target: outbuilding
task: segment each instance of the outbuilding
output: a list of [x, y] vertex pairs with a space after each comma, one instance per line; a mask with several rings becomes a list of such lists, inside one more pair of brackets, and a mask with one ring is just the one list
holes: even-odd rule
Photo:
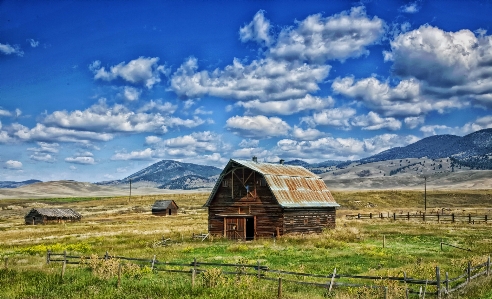
[[303, 167], [284, 164], [282, 159], [279, 163], [272, 163], [258, 162], [255, 156], [251, 161], [245, 160], [231, 159], [223, 170], [204, 207], [208, 207], [208, 230], [211, 235], [217, 235], [232, 239], [251, 240], [260, 237], [267, 237], [278, 236], [291, 233], [320, 233], [324, 228], [335, 228], [336, 210], [338, 205], [322, 179]]
[[30, 212], [26, 214], [25, 219], [25, 224], [29, 225], [54, 223], [58, 223], [80, 221], [83, 216], [71, 208], [32, 208]]
[[174, 201], [175, 200], [157, 200], [152, 207], [152, 214], [158, 216], [177, 215], [179, 207], [177, 205]]

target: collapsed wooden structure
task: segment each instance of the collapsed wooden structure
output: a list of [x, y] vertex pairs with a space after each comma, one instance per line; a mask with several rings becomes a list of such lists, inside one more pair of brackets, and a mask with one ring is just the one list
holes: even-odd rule
[[157, 200], [152, 207], [152, 214], [158, 216], [177, 215], [179, 207], [177, 205], [174, 201], [175, 200]]
[[252, 161], [231, 159], [223, 170], [204, 207], [208, 207], [208, 230], [211, 235], [219, 235], [231, 239], [251, 240], [260, 237], [278, 236], [290, 233], [319, 233], [325, 228], [335, 228], [336, 209], [338, 205], [322, 179], [301, 166], [285, 165], [282, 160], [277, 164], [258, 162], [255, 156]]
[[25, 224], [30, 225], [68, 222], [81, 221], [82, 215], [70, 208], [33, 208], [26, 214], [25, 219]]

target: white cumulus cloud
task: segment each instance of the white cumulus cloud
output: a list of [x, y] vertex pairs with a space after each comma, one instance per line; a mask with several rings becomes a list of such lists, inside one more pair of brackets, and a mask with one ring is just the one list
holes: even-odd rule
[[371, 111], [366, 115], [362, 115], [354, 117], [351, 121], [352, 126], [362, 127], [363, 130], [378, 130], [386, 128], [390, 130], [399, 130], [402, 125], [400, 121], [392, 117], [385, 118], [381, 118], [377, 113]]
[[233, 64], [226, 66], [223, 70], [217, 69], [213, 71], [198, 71], [198, 60], [192, 57], [180, 66], [171, 79], [171, 89], [182, 98], [199, 98], [207, 95], [229, 99], [245, 101], [256, 100], [262, 101], [298, 99], [304, 97], [309, 93], [319, 90], [318, 83], [322, 81], [328, 74], [330, 66], [324, 65], [311, 65], [295, 62], [280, 61], [269, 59], [254, 60], [249, 64], [244, 64], [235, 58]]
[[360, 6], [329, 17], [324, 17], [320, 14], [308, 16], [305, 20], [297, 23], [296, 26], [284, 29], [280, 32], [277, 43], [270, 50], [270, 55], [278, 59], [310, 61], [318, 63], [336, 59], [343, 61], [351, 57], [357, 57], [368, 54], [367, 46], [376, 43], [381, 37], [384, 32], [384, 21], [377, 17], [369, 18], [366, 14], [364, 7]]
[[260, 44], [264, 43], [267, 46], [269, 46], [271, 42], [271, 38], [269, 34], [270, 28], [270, 22], [264, 16], [264, 11], [260, 10], [255, 15], [252, 21], [248, 24], [240, 28], [239, 32], [241, 41], [244, 42], [250, 41], [254, 41]]
[[333, 106], [335, 102], [332, 97], [321, 98], [307, 94], [305, 97], [297, 99], [293, 99], [282, 101], [274, 101], [262, 102], [258, 100], [254, 100], [245, 102], [237, 102], [235, 105], [246, 109], [246, 114], [283, 115], [291, 115], [302, 111], [311, 110], [319, 110]]
[[158, 65], [159, 58], [157, 57], [150, 58], [146, 57], [140, 57], [127, 63], [123, 62], [111, 67], [107, 71], [105, 67], [101, 67], [101, 61], [94, 61], [89, 67], [94, 73], [94, 79], [98, 79], [106, 81], [111, 81], [120, 78], [127, 82], [134, 84], [143, 84], [150, 90], [155, 84], [161, 81], [160, 75], [167, 74], [168, 70], [162, 65]]
[[24, 53], [20, 48], [18, 45], [11, 46], [10, 44], [4, 44], [0, 43], [0, 53], [2, 53], [6, 55], [9, 55], [14, 54], [21, 57], [25, 54]]
[[21, 169], [23, 165], [22, 162], [14, 160], [9, 160], [4, 163], [4, 168], [16, 170], [14, 169]]
[[268, 117], [261, 115], [255, 116], [236, 116], [229, 118], [226, 122], [226, 128], [232, 132], [243, 137], [250, 138], [260, 139], [287, 135], [290, 129], [290, 127], [286, 122], [281, 119], [277, 117]]

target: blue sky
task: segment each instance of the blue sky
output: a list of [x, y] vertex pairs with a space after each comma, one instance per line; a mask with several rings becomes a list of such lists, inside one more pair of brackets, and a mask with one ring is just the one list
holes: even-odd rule
[[301, 159], [312, 162], [363, 158], [396, 146], [404, 146], [434, 134], [463, 135], [492, 126], [492, 35], [490, 26], [492, 3], [483, 1], [161, 1], [12, 1], [0, 1], [0, 180], [40, 179], [44, 181], [66, 179], [95, 182], [123, 178], [159, 160], [169, 159], [221, 167], [231, 158], [250, 159], [254, 154], [262, 161]]

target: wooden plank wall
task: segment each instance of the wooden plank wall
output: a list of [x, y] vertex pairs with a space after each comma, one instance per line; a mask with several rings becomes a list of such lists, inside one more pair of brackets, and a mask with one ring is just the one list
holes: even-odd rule
[[335, 220], [336, 212], [335, 208], [312, 208], [308, 209], [302, 208], [304, 209], [284, 209], [284, 233], [320, 233], [325, 228], [335, 228]]

